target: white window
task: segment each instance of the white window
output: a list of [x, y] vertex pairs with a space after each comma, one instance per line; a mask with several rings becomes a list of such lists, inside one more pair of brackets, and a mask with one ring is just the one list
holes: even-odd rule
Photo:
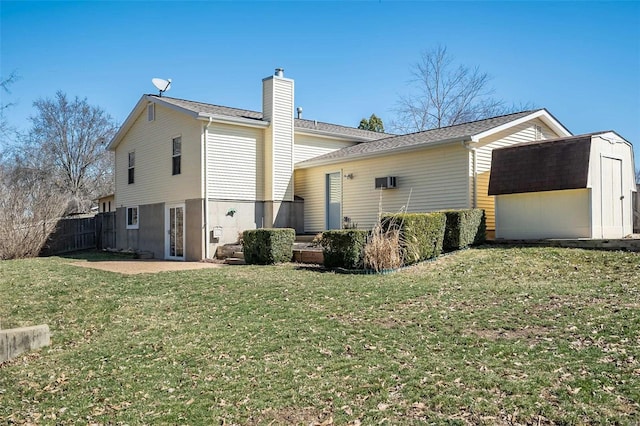
[[541, 126], [537, 125], [534, 125], [535, 131], [535, 140], [542, 140], [544, 137]]
[[153, 103], [149, 103], [147, 107], [148, 121], [154, 121], [155, 119], [155, 104]]
[[177, 175], [181, 174], [181, 137], [177, 137], [172, 139], [172, 175]]
[[126, 210], [127, 222], [126, 229], [138, 229], [139, 227], [139, 223], [138, 206], [133, 206], [135, 207], [127, 207]]
[[135, 181], [135, 151], [132, 151], [128, 153], [128, 184], [133, 184]]

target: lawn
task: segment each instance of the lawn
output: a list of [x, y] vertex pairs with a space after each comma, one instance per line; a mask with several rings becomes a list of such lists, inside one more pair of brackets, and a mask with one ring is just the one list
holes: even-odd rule
[[462, 251], [387, 276], [345, 275], [323, 272], [292, 264], [265, 267], [247, 266], [127, 276], [68, 265], [73, 259], [51, 258], [0, 262], [0, 321], [3, 328], [48, 323], [52, 332], [52, 346], [0, 365], [0, 420], [21, 424], [376, 424], [567, 424], [602, 423], [637, 424], [640, 420], [640, 253], [589, 251], [575, 249], [487, 247]]

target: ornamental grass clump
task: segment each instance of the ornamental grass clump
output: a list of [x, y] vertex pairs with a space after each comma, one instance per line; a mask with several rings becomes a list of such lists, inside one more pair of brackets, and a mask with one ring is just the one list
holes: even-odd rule
[[364, 260], [365, 268], [375, 270], [377, 273], [387, 269], [395, 269], [403, 266], [401, 236], [398, 228], [393, 226], [384, 227], [379, 220], [374, 227], [364, 247]]

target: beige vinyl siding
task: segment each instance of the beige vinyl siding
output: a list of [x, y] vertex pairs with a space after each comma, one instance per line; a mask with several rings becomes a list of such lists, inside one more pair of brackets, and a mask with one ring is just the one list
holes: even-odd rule
[[276, 90], [274, 94], [274, 112], [272, 124], [273, 130], [273, 148], [274, 152], [273, 157], [273, 200], [293, 200], [293, 113], [293, 82], [275, 78], [274, 83]]
[[[485, 210], [488, 230], [495, 230], [495, 206], [494, 197], [488, 195], [488, 188], [491, 164], [492, 150], [498, 148], [525, 142], [535, 141], [537, 132], [535, 126], [539, 126], [541, 139], [548, 139], [560, 136], [555, 133], [539, 119], [535, 119], [491, 136], [482, 140], [478, 143], [476, 152], [477, 158], [477, 207]], [[473, 166], [471, 163], [470, 168], [470, 179], [473, 179]], [[470, 185], [471, 190], [474, 187]]]
[[208, 197], [213, 199], [254, 201], [263, 199], [264, 186], [263, 181], [264, 172], [263, 151], [263, 130], [246, 127], [216, 123], [210, 126], [207, 139], [207, 175]]
[[[197, 121], [185, 115], [157, 104], [155, 105], [155, 121], [147, 121], [147, 108], [143, 110], [116, 149], [115, 159], [116, 163], [116, 198], [115, 202], [117, 207], [150, 204], [197, 198], [201, 197], [200, 148], [202, 125]], [[178, 136], [182, 136], [182, 169], [180, 175], [172, 175], [172, 139]], [[128, 185], [128, 154], [135, 150], [135, 182]]]
[[300, 169], [295, 171], [294, 178], [295, 195], [304, 198], [304, 232], [319, 232], [325, 230], [326, 224], [325, 212], [326, 208], [326, 173], [342, 170], [338, 167], [321, 167], [309, 169]]
[[355, 144], [355, 142], [343, 141], [318, 136], [304, 135], [296, 135], [294, 145], [294, 164], [303, 161], [341, 149]]
[[270, 125], [266, 132], [264, 141], [265, 149], [264, 162], [265, 166], [264, 195], [265, 199], [271, 201], [288, 201], [293, 200], [293, 125], [294, 81], [289, 79], [276, 77], [270, 77], [263, 80], [263, 109], [264, 119], [270, 121]]
[[[420, 212], [467, 207], [468, 185], [467, 177], [468, 151], [459, 144], [454, 146], [448, 146], [342, 163], [331, 166], [323, 166], [307, 169], [296, 170], [296, 195], [304, 197], [305, 232], [318, 232], [324, 230], [326, 225], [326, 174], [339, 171], [342, 176], [342, 216], [347, 216], [362, 229], [372, 228], [377, 218], [379, 206], [383, 212], [396, 213], [408, 206], [408, 212]], [[375, 177], [397, 176], [397, 189], [375, 190]], [[345, 174], [353, 174], [353, 179], [344, 178]]]

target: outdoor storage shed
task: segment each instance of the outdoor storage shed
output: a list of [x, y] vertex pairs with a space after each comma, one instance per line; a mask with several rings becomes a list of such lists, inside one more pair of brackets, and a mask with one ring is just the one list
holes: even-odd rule
[[589, 238], [621, 238], [633, 232], [632, 193], [636, 191], [633, 152], [631, 144], [613, 131], [595, 133], [527, 143], [493, 150], [489, 194], [495, 196], [496, 226], [496, 239]]

